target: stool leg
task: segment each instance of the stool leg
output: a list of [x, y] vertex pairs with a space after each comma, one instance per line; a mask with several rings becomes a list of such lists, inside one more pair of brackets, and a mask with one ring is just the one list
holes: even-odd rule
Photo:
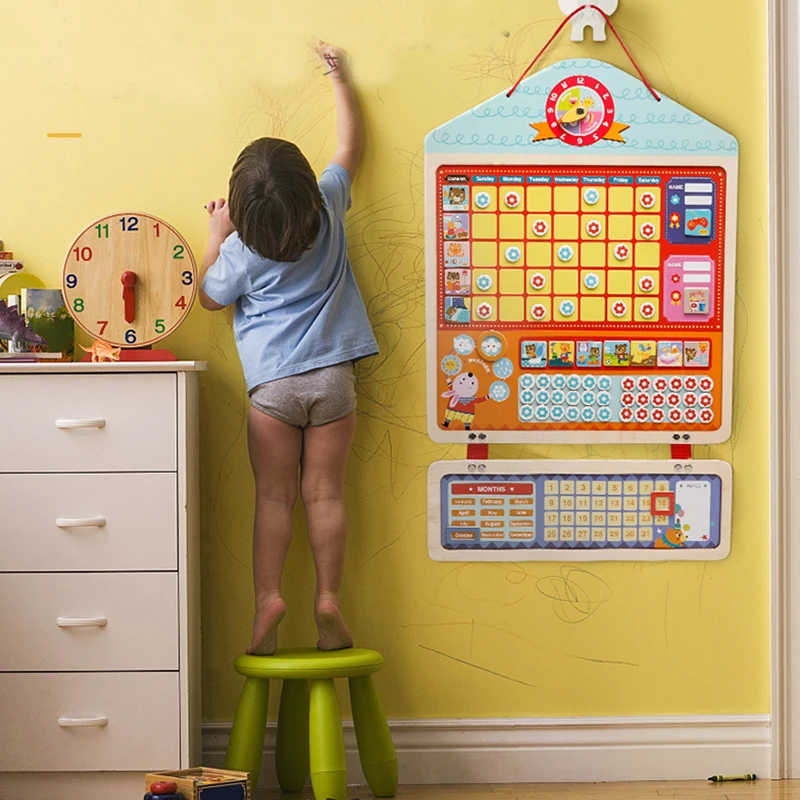
[[250, 783], [253, 790], [257, 784], [263, 753], [269, 694], [269, 680], [247, 677], [242, 692], [233, 724], [226, 756], [225, 767], [232, 770], [245, 771], [250, 774]]
[[336, 695], [335, 685], [332, 679], [311, 680], [310, 689], [309, 718], [309, 745], [311, 782], [316, 800], [346, 800], [346, 761], [340, 711]]
[[305, 785], [309, 772], [309, 712], [308, 683], [304, 680], [284, 680], [281, 694], [276, 747], [276, 766], [278, 781], [283, 792], [300, 792]]
[[375, 797], [394, 797], [398, 787], [398, 768], [395, 750], [380, 699], [371, 676], [349, 678], [352, 710], [360, 760], [368, 784]]

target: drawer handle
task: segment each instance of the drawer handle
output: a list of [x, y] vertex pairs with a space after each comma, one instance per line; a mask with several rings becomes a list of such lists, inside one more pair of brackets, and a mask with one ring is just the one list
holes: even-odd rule
[[57, 620], [57, 625], [62, 628], [83, 627], [96, 627], [101, 628], [106, 626], [108, 621], [106, 617], [72, 618], [59, 617]]
[[58, 725], [63, 728], [78, 727], [104, 727], [108, 725], [109, 720], [105, 717], [92, 717], [80, 718], [60, 717], [58, 720]]
[[68, 518], [58, 517], [56, 520], [56, 526], [60, 528], [91, 527], [102, 527], [106, 525], [107, 521], [105, 517], [101, 516], [91, 516], [93, 517], [75, 518]]
[[84, 428], [103, 428], [106, 424], [106, 420], [101, 417], [95, 417], [93, 418], [61, 418], [56, 420], [55, 424], [57, 428], [61, 429]]

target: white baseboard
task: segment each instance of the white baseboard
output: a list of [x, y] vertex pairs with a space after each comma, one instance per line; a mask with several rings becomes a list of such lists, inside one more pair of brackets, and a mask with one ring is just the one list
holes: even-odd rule
[[[402, 720], [389, 722], [398, 756], [401, 784], [576, 782], [704, 779], [713, 774], [736, 774], [752, 772], [766, 777], [770, 775], [770, 724], [769, 715], [524, 719]], [[231, 723], [205, 723], [203, 731], [203, 762], [209, 766], [222, 766]], [[267, 729], [260, 785], [276, 786], [274, 766], [275, 722], [270, 722]], [[364, 783], [359, 765], [352, 722], [343, 723], [350, 784]]]

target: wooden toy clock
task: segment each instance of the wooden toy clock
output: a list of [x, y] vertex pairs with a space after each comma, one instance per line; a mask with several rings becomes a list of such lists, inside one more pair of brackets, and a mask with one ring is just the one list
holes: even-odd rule
[[[67, 307], [77, 323], [87, 334], [115, 348], [147, 348], [172, 333], [188, 315], [196, 293], [197, 276], [194, 258], [188, 244], [176, 230], [161, 219], [142, 213], [119, 213], [98, 219], [86, 227], [71, 244], [63, 263], [63, 291]], [[158, 352], [160, 358], [170, 358], [166, 351], [149, 351], [148, 361]], [[136, 360], [134, 353], [123, 354], [123, 360]]]

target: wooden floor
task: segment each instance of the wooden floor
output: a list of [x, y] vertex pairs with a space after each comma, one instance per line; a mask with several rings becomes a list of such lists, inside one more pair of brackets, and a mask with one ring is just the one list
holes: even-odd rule
[[[749, 783], [731, 782], [716, 784], [705, 782], [655, 782], [576, 784], [498, 784], [492, 785], [402, 786], [398, 792], [397, 800], [534, 800], [662, 800], [800, 800], [800, 781], [772, 781], [764, 779]], [[289, 795], [275, 793], [263, 795], [263, 800], [313, 800], [313, 795], [308, 788], [304, 793]], [[347, 800], [372, 800], [373, 796], [366, 787], [352, 787]]]

